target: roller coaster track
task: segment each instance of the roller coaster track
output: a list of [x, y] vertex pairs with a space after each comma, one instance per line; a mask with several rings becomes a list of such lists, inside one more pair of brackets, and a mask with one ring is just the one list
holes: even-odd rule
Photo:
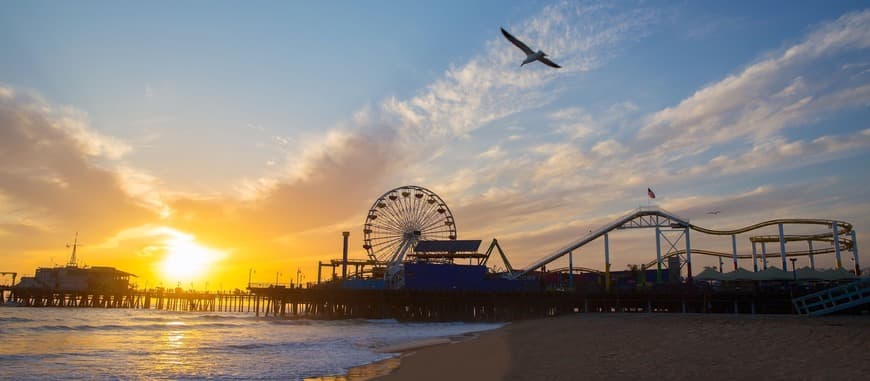
[[[515, 279], [521, 277], [558, 259], [610, 232], [616, 230], [634, 228], [647, 228], [658, 227], [682, 229], [688, 228], [695, 231], [711, 235], [735, 235], [774, 225], [814, 225], [825, 226], [829, 231], [824, 233], [801, 235], [783, 235], [783, 241], [819, 241], [831, 243], [830, 247], [820, 248], [811, 252], [807, 250], [791, 251], [784, 253], [789, 257], [830, 253], [835, 252], [833, 227], [837, 226], [837, 238], [840, 250], [851, 250], [852, 242], [847, 235], [852, 232], [852, 225], [847, 222], [823, 219], [777, 219], [765, 221], [744, 227], [728, 230], [715, 230], [694, 225], [682, 218], [660, 208], [654, 208], [638, 208], [619, 217], [610, 222], [532, 263], [524, 269], [511, 273], [509, 277]], [[729, 253], [691, 248], [690, 253], [695, 254], [734, 258], [734, 253]], [[780, 242], [780, 235], [761, 235], [749, 237], [751, 242]], [[773, 253], [757, 254], [757, 257], [780, 257], [782, 253]], [[664, 257], [686, 254], [684, 249], [667, 253]], [[752, 254], [737, 254], [737, 258], [752, 258]], [[647, 267], [657, 264], [658, 259], [649, 263]]]

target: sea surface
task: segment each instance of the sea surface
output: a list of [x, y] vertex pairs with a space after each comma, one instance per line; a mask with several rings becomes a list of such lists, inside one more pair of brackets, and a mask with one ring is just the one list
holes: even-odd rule
[[393, 320], [348, 320], [334, 321], [290, 320], [256, 317], [251, 313], [214, 313], [124, 309], [0, 307], [0, 380], [53, 379], [196, 379], [295, 380], [313, 377], [345, 374], [351, 368], [397, 356], [390, 353], [379, 353], [378, 349], [436, 338], [449, 337], [498, 328], [501, 324], [477, 323], [400, 323]]

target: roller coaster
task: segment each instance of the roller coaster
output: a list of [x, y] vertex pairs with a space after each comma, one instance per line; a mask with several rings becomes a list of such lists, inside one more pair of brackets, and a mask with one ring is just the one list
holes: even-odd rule
[[[842, 268], [841, 251], [852, 251], [854, 258], [855, 273], [860, 274], [856, 236], [852, 224], [843, 221], [823, 219], [775, 219], [731, 230], [716, 230], [702, 227], [692, 224], [687, 220], [658, 207], [640, 207], [625, 214], [572, 242], [535, 261], [523, 269], [511, 272], [508, 277], [512, 279], [518, 279], [538, 270], [555, 261], [568, 255], [599, 238], [604, 237], [605, 263], [605, 272], [609, 273], [610, 264], [608, 233], [617, 230], [639, 228], [656, 228], [657, 258], [645, 264], [644, 268], [658, 267], [660, 281], [663, 260], [672, 257], [680, 257], [687, 268], [689, 280], [692, 276], [691, 263], [691, 254], [704, 255], [722, 258], [732, 258], [735, 270], [738, 266], [738, 259], [752, 259], [755, 272], [759, 257], [767, 268], [767, 259], [780, 257], [782, 261], [782, 269], [786, 269], [786, 258], [809, 256], [812, 264], [814, 255], [835, 253], [837, 268]], [[732, 237], [732, 252], [725, 252], [691, 248], [691, 231], [712, 235]], [[779, 235], [756, 235], [749, 238], [752, 245], [752, 253], [738, 253], [736, 235], [754, 231], [770, 226], [779, 226]], [[671, 249], [662, 255], [661, 248], [661, 238], [665, 237], [663, 229], [681, 232], [681, 238], [685, 238], [685, 248], [677, 249], [675, 242], [671, 242]], [[785, 225], [812, 225], [823, 227], [824, 231], [812, 234], [784, 235]], [[808, 250], [786, 250], [786, 242], [808, 242]], [[766, 243], [779, 243], [779, 251], [767, 252]], [[813, 242], [824, 243], [823, 247], [813, 249]], [[761, 245], [761, 253], [757, 253], [756, 244]]]

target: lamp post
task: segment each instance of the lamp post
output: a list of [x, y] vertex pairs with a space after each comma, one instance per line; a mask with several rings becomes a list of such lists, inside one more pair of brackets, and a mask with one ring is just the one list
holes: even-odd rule
[[249, 269], [249, 274], [248, 287], [250, 290], [251, 286], [252, 278], [252, 274], [255, 273], [255, 270], [252, 268]]
[[280, 272], [276, 272], [276, 278], [275, 285], [277, 286], [279, 283], [279, 276], [282, 275]]
[[793, 278], [796, 282], [796, 272], [795, 265], [797, 258], [790, 258], [791, 264], [792, 262], [793, 274]]

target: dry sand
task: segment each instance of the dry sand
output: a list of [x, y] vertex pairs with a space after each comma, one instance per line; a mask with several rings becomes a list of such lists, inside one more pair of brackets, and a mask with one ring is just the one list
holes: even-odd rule
[[870, 380], [870, 316], [853, 316], [810, 318], [794, 316], [659, 314], [577, 314], [553, 318], [516, 322], [494, 331], [484, 332], [476, 339], [415, 349], [404, 353], [398, 363], [375, 364], [381, 372], [391, 372], [375, 380], [611, 380], [615, 379], [780, 380]]

